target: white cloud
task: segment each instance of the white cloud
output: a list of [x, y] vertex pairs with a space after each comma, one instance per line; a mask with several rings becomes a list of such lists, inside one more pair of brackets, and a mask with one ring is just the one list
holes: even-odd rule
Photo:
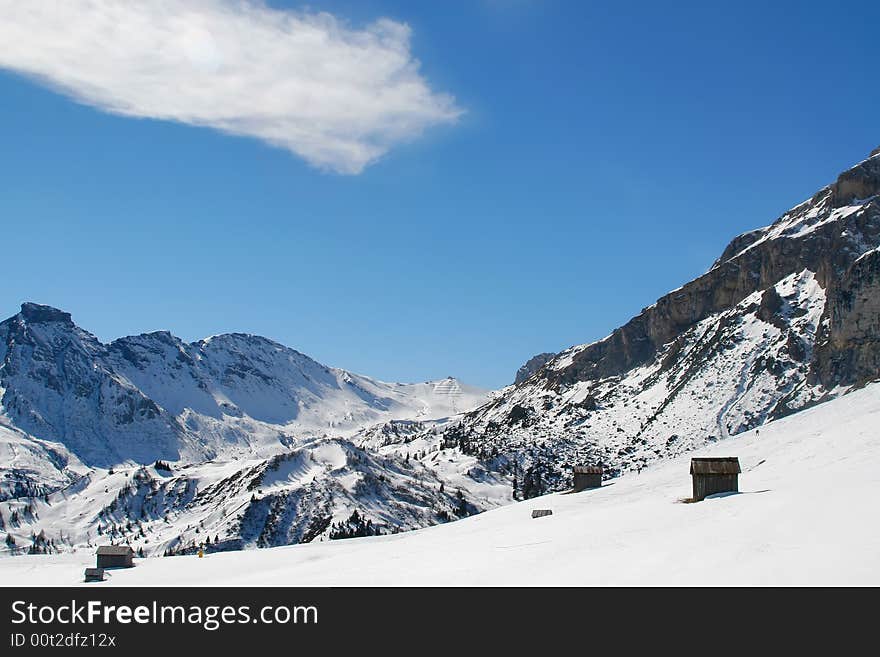
[[254, 137], [293, 152], [317, 167], [354, 175], [398, 143], [417, 137], [428, 126], [456, 121], [461, 112], [451, 96], [432, 91], [410, 51], [410, 27], [384, 18], [358, 30], [328, 14], [276, 10], [252, 1], [202, 0], [61, 0], [0, 0], [0, 66], [35, 78], [87, 104], [115, 114], [160, 119], [213, 128], [231, 134]]

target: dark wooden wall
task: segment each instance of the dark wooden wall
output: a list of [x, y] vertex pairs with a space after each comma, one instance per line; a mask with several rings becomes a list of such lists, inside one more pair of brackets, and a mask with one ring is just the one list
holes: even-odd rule
[[131, 555], [97, 555], [97, 567], [100, 568], [125, 567], [130, 567], [134, 564]]
[[697, 474], [692, 475], [693, 483], [693, 500], [698, 501], [703, 499], [707, 496], [717, 493], [726, 492], [738, 492], [738, 474], [726, 474], [722, 475], [710, 474]]
[[578, 492], [586, 489], [602, 487], [602, 474], [596, 474], [574, 473], [574, 477], [573, 492]]

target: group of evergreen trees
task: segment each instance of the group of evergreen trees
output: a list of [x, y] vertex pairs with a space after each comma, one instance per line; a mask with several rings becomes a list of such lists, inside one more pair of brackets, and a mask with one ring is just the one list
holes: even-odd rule
[[[428, 455], [429, 451], [427, 450], [422, 450], [420, 451], [415, 451], [411, 454], [407, 452], [404, 459], [406, 463], [409, 463], [411, 457], [417, 460], [422, 460]], [[436, 451], [440, 448], [435, 447], [436, 448], [432, 451]]]
[[195, 539], [188, 542], [184, 542], [183, 537], [179, 535], [176, 545], [166, 548], [163, 553], [164, 557], [192, 554], [196, 554], [201, 547], [206, 553], [216, 551], [217, 546], [220, 544], [219, 535], [215, 535], [213, 541], [210, 536], [206, 536], [204, 543], [196, 543]]
[[47, 494], [47, 487], [43, 485], [38, 484], [28, 481], [19, 481], [11, 482], [5, 481], [4, 488], [0, 493], [0, 501], [17, 498], [30, 498], [45, 497]]
[[39, 519], [39, 516], [33, 503], [31, 500], [29, 503], [20, 510], [16, 509], [11, 510], [8, 522], [11, 527], [17, 527], [21, 525], [22, 521], [29, 522]]
[[[454, 515], [460, 518], [468, 516], [477, 511], [474, 506], [468, 503], [463, 491], [459, 487], [456, 491], [455, 497], [456, 501], [455, 505], [451, 510]], [[435, 512], [437, 517], [443, 521], [448, 521], [452, 519], [450, 511], [445, 508], [442, 508]], [[443, 494], [445, 486], [442, 482], [438, 491]]]
[[53, 539], [49, 539], [46, 535], [44, 530], [41, 530], [39, 534], [32, 533], [32, 544], [28, 549], [28, 554], [50, 554], [58, 551]]
[[545, 463], [540, 461], [527, 468], [523, 474], [520, 492], [522, 499], [528, 499], [540, 496], [547, 492], [547, 487], [546, 483], [550, 474], [549, 469]]
[[[45, 530], [41, 530], [39, 533], [31, 532], [31, 545], [27, 547], [26, 554], [49, 554], [59, 552], [58, 544], [55, 539], [51, 539], [46, 535]], [[5, 544], [10, 551], [15, 551], [20, 548], [11, 533], [7, 533], [5, 540]], [[62, 543], [67, 544], [68, 542], [62, 536], [58, 539]]]
[[382, 535], [386, 533], [381, 526], [373, 524], [372, 520], [364, 517], [355, 509], [350, 516], [344, 521], [331, 524], [328, 536], [330, 540]]

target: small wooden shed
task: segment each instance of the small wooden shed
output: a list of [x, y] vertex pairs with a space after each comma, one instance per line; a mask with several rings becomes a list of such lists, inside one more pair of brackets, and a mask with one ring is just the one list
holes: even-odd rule
[[104, 572], [103, 568], [86, 568], [84, 574], [84, 581], [87, 582], [104, 581]]
[[692, 458], [690, 469], [693, 487], [693, 501], [700, 501], [711, 494], [726, 492], [738, 492], [738, 476], [742, 471], [737, 457], [702, 457], [700, 458]]
[[574, 466], [573, 471], [573, 488], [572, 492], [579, 492], [588, 489], [601, 487], [602, 483], [602, 478], [604, 470], [602, 466]]
[[134, 552], [130, 546], [116, 545], [107, 545], [98, 547], [97, 554], [97, 568], [121, 568], [133, 567], [133, 562]]

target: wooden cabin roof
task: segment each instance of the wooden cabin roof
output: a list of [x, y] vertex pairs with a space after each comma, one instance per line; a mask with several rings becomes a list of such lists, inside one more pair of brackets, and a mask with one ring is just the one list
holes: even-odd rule
[[99, 546], [97, 552], [98, 555], [115, 556], [125, 556], [134, 551], [130, 546], [112, 545], [106, 545], [104, 546]]
[[603, 466], [574, 466], [572, 471], [576, 474], [603, 474], [604, 471]]
[[705, 475], [720, 475], [737, 474], [741, 473], [741, 468], [737, 457], [702, 457], [691, 459], [690, 474]]

